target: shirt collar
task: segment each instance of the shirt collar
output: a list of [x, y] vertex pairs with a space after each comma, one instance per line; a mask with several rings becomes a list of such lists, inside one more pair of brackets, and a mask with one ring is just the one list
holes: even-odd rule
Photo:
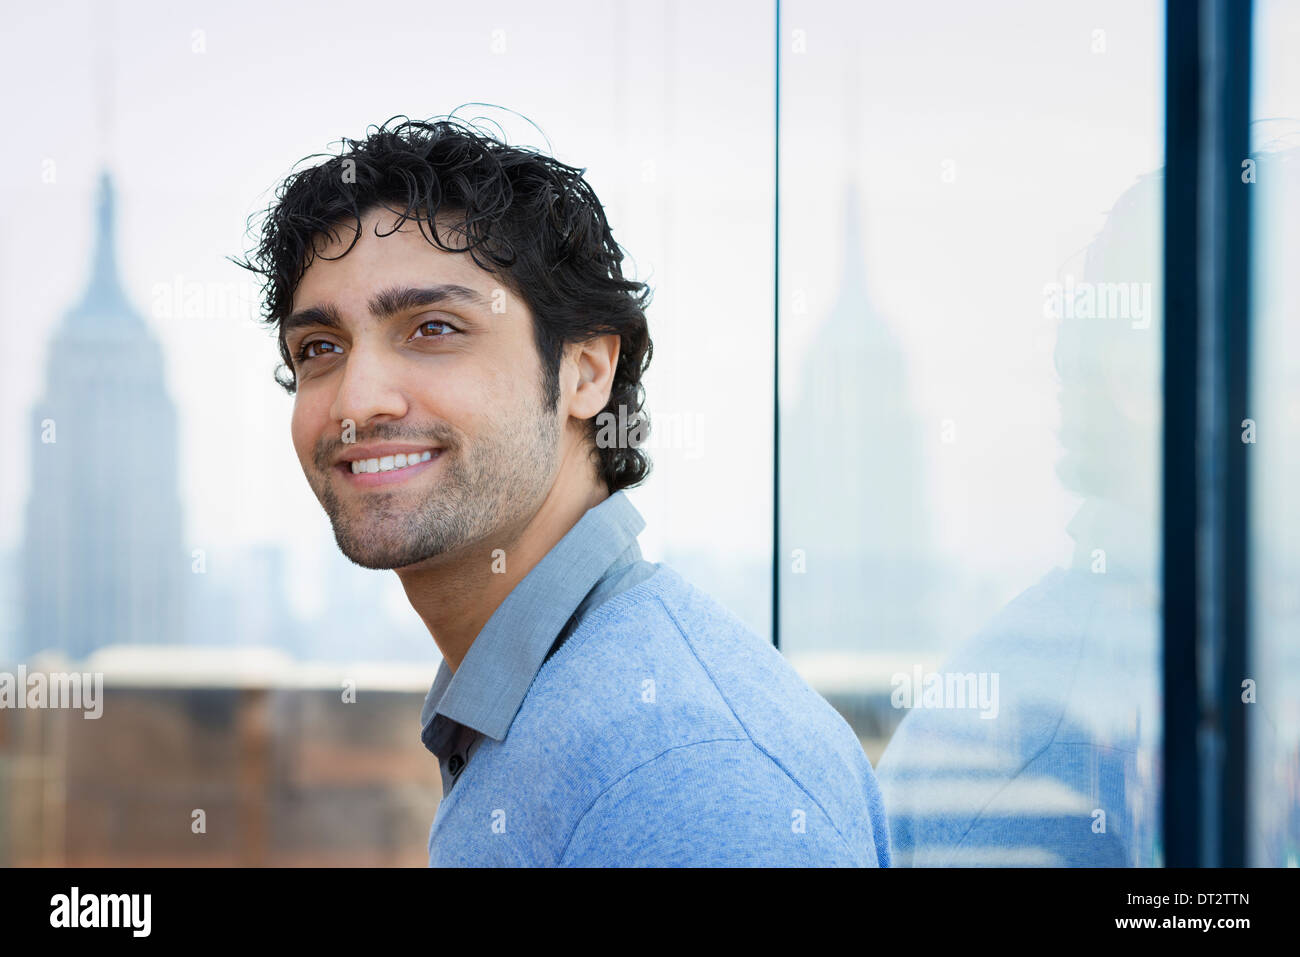
[[434, 752], [449, 741], [454, 731], [441, 717], [474, 729], [497, 740], [503, 740], [552, 643], [591, 590], [636, 542], [636, 536], [645, 528], [645, 520], [621, 489], [588, 511], [526, 575], [495, 610], [454, 673], [443, 660], [421, 712], [422, 740]]

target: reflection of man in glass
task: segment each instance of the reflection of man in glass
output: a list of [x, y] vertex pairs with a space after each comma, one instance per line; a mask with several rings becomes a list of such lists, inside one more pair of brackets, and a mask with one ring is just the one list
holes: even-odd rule
[[888, 838], [874, 773], [849, 725], [804, 683], [775, 650], [669, 567], [643, 561], [635, 538], [645, 523], [622, 491], [646, 478], [641, 376], [651, 356], [644, 285], [622, 277], [623, 256], [581, 171], [452, 121], [382, 127], [340, 155], [289, 177], [266, 217], [252, 268], [267, 278], [267, 319], [277, 327], [287, 389], [295, 395], [291, 437], [308, 481], [330, 518], [340, 550], [363, 568], [393, 569], [444, 657], [422, 713], [422, 741], [439, 758], [444, 796], [429, 836], [430, 864], [553, 865], [888, 865]]
[[1149, 175], [1121, 196], [1091, 247], [1081, 276], [1064, 275], [1044, 289], [1045, 312], [1059, 319], [1056, 363], [1061, 383], [1061, 481], [1085, 500], [1067, 528], [1076, 545], [1069, 569], [1057, 568], [1015, 600], [940, 668], [940, 677], [961, 676], [998, 691], [994, 709], [911, 707], [877, 766], [890, 820], [896, 864], [920, 865], [1152, 865], [1155, 861], [1159, 814], [1155, 764], [1158, 744], [1159, 616], [1157, 575], [1161, 310], [1159, 241], [1162, 181]]
[[[1158, 561], [1161, 328], [1161, 178], [1146, 176], [1120, 198], [1091, 247], [1079, 283], [1056, 283], [1049, 294], [1060, 320], [1056, 359], [1061, 381], [1061, 481], [1085, 500], [1067, 529], [1077, 544], [1070, 569], [1056, 569], [1014, 601], [942, 667], [944, 673], [999, 675], [999, 718], [984, 721], [976, 711], [914, 709], [903, 719], [877, 767], [889, 817], [896, 865], [1027, 864], [1147, 866], [1159, 863], [1160, 635]], [[1300, 308], [1291, 278], [1300, 208], [1300, 155], [1293, 123], [1267, 121], [1253, 130], [1263, 147], [1252, 155], [1252, 416], [1268, 424], [1271, 437], [1250, 449], [1252, 515], [1251, 675], [1269, 688], [1250, 709], [1252, 856], [1261, 863], [1294, 863], [1300, 855], [1300, 726], [1294, 706], [1300, 659], [1293, 637], [1300, 615], [1294, 547], [1296, 444], [1288, 441], [1300, 419], [1296, 338]], [[1132, 307], [1145, 282], [1151, 283], [1151, 316]]]

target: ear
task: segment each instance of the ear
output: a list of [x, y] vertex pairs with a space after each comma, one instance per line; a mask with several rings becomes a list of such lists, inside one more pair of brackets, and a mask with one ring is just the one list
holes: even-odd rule
[[585, 342], [571, 345], [572, 354], [570, 360], [577, 368], [577, 382], [568, 404], [569, 415], [580, 420], [592, 419], [605, 408], [612, 390], [619, 353], [620, 337], [615, 334], [606, 334]]

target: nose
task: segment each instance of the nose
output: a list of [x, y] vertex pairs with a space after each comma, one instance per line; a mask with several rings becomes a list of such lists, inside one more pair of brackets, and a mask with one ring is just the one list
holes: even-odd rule
[[344, 359], [344, 366], [330, 411], [331, 418], [342, 425], [350, 419], [359, 431], [374, 422], [400, 419], [407, 414], [408, 404], [402, 391], [397, 362], [387, 359], [382, 348], [358, 342]]

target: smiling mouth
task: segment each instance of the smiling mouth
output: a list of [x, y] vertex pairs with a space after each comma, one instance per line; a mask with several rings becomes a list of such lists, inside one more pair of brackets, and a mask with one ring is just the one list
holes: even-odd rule
[[348, 486], [358, 489], [372, 489], [404, 484], [437, 467], [444, 451], [441, 447], [423, 450], [338, 462], [332, 467], [336, 475]]
[[340, 467], [348, 469], [352, 474], [393, 472], [413, 467], [423, 462], [431, 460], [435, 453], [442, 450], [426, 450], [421, 453], [397, 454], [374, 458], [354, 460], [349, 463], [340, 463]]

